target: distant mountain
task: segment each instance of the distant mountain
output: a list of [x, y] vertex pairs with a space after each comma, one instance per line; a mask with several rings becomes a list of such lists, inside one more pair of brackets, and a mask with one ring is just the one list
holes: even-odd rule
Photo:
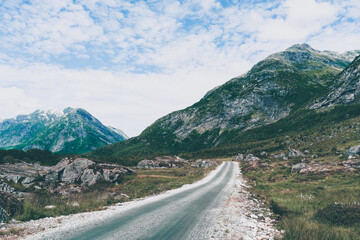
[[66, 153], [81, 153], [96, 149], [97, 148], [106, 145], [122, 141], [128, 138], [123, 132], [114, 128], [105, 126], [98, 120], [85, 110], [80, 108], [66, 108], [63, 112], [38, 110], [28, 115], [20, 115], [14, 118], [6, 119], [0, 121], [0, 148], [7, 149], [20, 149], [24, 150], [31, 149], [40, 149], [49, 150], [53, 152]]
[[[136, 160], [136, 156], [141, 157], [162, 154], [175, 154], [229, 146], [248, 141], [256, 135], [264, 138], [273, 136], [284, 130], [291, 131], [303, 121], [302, 116], [306, 116], [312, 103], [318, 99], [327, 98], [330, 89], [336, 90], [346, 85], [353, 90], [356, 84], [345, 85], [340, 83], [346, 79], [359, 79], [353, 70], [356, 62], [349, 65], [360, 52], [359, 50], [342, 53], [327, 51], [319, 51], [312, 48], [307, 44], [297, 44], [281, 52], [273, 54], [258, 63], [247, 73], [239, 77], [232, 79], [224, 84], [208, 92], [200, 101], [185, 109], [171, 113], [161, 118], [146, 129], [137, 137], [124, 142], [111, 145], [98, 149], [91, 153], [94, 156], [102, 156], [117, 157], [121, 160], [131, 158]], [[275, 131], [271, 130], [271, 126], [279, 122], [285, 125]], [[253, 132], [257, 130], [256, 134], [250, 135], [246, 132]]]

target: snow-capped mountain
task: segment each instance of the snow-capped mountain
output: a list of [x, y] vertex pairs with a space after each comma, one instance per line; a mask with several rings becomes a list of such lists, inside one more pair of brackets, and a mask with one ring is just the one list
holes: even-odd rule
[[35, 148], [49, 150], [53, 152], [70, 153], [80, 153], [90, 151], [102, 146], [122, 141], [128, 138], [122, 131], [114, 128], [105, 126], [98, 120], [85, 110], [80, 108], [65, 108], [62, 112], [51, 110], [39, 110], [27, 115], [19, 115], [13, 118], [0, 120], [0, 148], [9, 149], [20, 149], [25, 150]]

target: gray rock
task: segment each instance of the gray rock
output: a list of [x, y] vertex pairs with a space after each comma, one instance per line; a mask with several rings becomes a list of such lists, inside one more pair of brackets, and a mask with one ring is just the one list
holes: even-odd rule
[[273, 155], [275, 157], [273, 158], [280, 159], [278, 158], [283, 159], [287, 159], [285, 153], [281, 153]]
[[[50, 167], [45, 167], [38, 164], [34, 165], [25, 163], [7, 164], [0, 165], [0, 179], [2, 178], [20, 183], [26, 187], [36, 184], [36, 188], [41, 189], [45, 189], [52, 193], [56, 192], [65, 195], [81, 192], [83, 188], [94, 185], [101, 179], [114, 183], [121, 181], [121, 176], [136, 174], [136, 171], [130, 168], [115, 164], [96, 163], [88, 159], [82, 158], [71, 159], [69, 158], [63, 158], [57, 165]], [[5, 183], [0, 181], [0, 190], [8, 192], [17, 197], [20, 198], [24, 197], [25, 193], [17, 192], [11, 187]], [[179, 158], [155, 160], [153, 160], [161, 164], [174, 167], [174, 163], [183, 164], [183, 160]]]
[[14, 193], [15, 191], [15, 189], [7, 184], [3, 182], [0, 181], [0, 191], [11, 193]]
[[45, 180], [44, 185], [48, 187], [49, 188], [54, 188], [59, 179], [59, 173], [55, 171], [52, 169], [50, 169], [45, 176]]
[[350, 156], [360, 155], [360, 145], [356, 145], [351, 147], [346, 151], [345, 155], [346, 154]]
[[0, 192], [0, 222], [6, 221], [7, 220], [11, 217], [18, 213], [20, 213], [23, 211], [23, 207], [22, 202], [17, 199], [12, 194], [5, 192]]
[[137, 164], [137, 168], [174, 168], [183, 166], [184, 164], [188, 164], [188, 161], [180, 158], [176, 156], [174, 157], [170, 156], [166, 156], [164, 157], [158, 157], [152, 160], [150, 160], [146, 159], [141, 161]]
[[25, 179], [21, 181], [21, 184], [26, 187], [28, 187], [34, 184], [35, 178], [33, 177], [26, 177]]
[[65, 167], [61, 179], [64, 183], [73, 183], [78, 179], [81, 177], [83, 170], [89, 166], [93, 165], [94, 163], [93, 161], [83, 158], [78, 158], [76, 159]]
[[252, 154], [248, 154], [245, 159], [245, 161], [257, 161], [261, 159], [257, 157]]
[[201, 159], [197, 160], [194, 162], [199, 164], [199, 167], [206, 168], [212, 167], [212, 166], [216, 165], [216, 162], [211, 160], [204, 160]]
[[360, 169], [360, 160], [346, 160], [348, 161], [344, 161], [340, 163], [340, 164], [350, 168], [359, 169]]
[[243, 161], [244, 159], [244, 158], [243, 154], [239, 154], [234, 157], [234, 161]]
[[6, 211], [5, 209], [0, 206], [0, 223], [4, 223], [5, 222], [9, 219], [9, 215]]
[[305, 155], [301, 152], [299, 150], [293, 149], [289, 149], [289, 151], [288, 155], [290, 158], [301, 157], [305, 157]]
[[85, 169], [81, 177], [81, 182], [82, 180], [81, 186], [91, 186], [95, 184], [100, 180], [104, 178], [102, 174], [99, 172], [94, 173], [94, 170], [92, 169]]
[[141, 161], [137, 164], [137, 168], [159, 168], [160, 166], [160, 162], [158, 161], [152, 160], [148, 160], [146, 159]]
[[291, 173], [292, 172], [298, 172], [302, 169], [305, 169], [306, 167], [307, 166], [303, 163], [298, 163], [300, 164], [297, 164], [293, 166], [292, 167]]
[[48, 209], [53, 209], [57, 207], [54, 205], [48, 205], [43, 208]]

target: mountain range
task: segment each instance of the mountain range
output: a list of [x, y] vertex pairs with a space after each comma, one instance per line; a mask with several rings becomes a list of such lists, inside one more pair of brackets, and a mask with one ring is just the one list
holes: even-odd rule
[[119, 162], [135, 162], [145, 157], [167, 154], [195, 153], [201, 151], [201, 155], [234, 154], [242, 144], [286, 135], [292, 132], [301, 131], [314, 127], [318, 124], [331, 124], [342, 120], [342, 116], [353, 117], [360, 115], [359, 98], [360, 90], [359, 66], [360, 60], [360, 50], [338, 53], [330, 51], [317, 51], [307, 44], [297, 44], [281, 52], [273, 54], [258, 63], [247, 73], [239, 77], [234, 78], [222, 85], [208, 92], [200, 101], [185, 109], [171, 113], [159, 119], [146, 129], [138, 136], [129, 140], [100, 148], [90, 153], [90, 156], [112, 159]]
[[128, 138], [122, 131], [114, 128], [105, 126], [97, 119], [85, 110], [80, 108], [73, 108], [67, 107], [62, 112], [50, 110], [39, 110], [27, 115], [19, 115], [13, 118], [5, 119], [0, 120], [0, 148], [7, 149], [18, 149], [22, 150], [35, 149], [41, 149], [59, 153], [81, 153], [90, 151], [100, 147], [106, 145], [122, 141]]

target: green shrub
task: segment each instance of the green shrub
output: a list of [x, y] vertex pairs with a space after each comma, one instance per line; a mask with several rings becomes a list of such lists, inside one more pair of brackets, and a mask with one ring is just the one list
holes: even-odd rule
[[270, 203], [270, 208], [273, 212], [274, 213], [282, 217], [284, 215], [289, 211], [284, 207], [280, 206], [278, 203], [273, 200], [271, 200]]
[[360, 205], [356, 204], [332, 204], [322, 209], [317, 211], [315, 215], [315, 218], [320, 221], [330, 223], [337, 225], [350, 226], [360, 222]]

